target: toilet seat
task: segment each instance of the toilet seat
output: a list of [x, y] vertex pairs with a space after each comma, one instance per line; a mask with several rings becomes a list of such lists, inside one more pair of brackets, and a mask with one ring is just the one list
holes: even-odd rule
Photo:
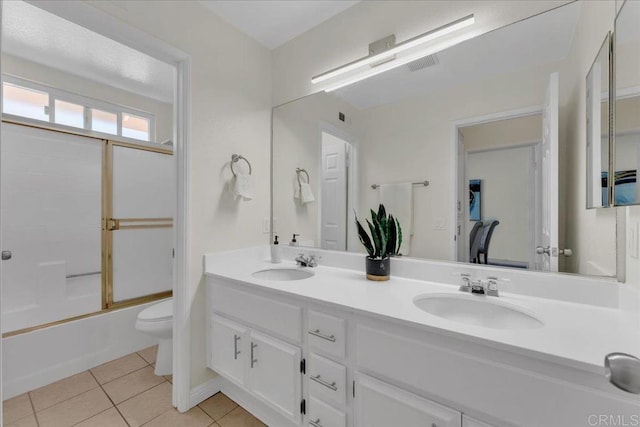
[[173, 299], [168, 299], [145, 309], [141, 311], [138, 315], [138, 320], [144, 322], [161, 322], [171, 320], [173, 316]]

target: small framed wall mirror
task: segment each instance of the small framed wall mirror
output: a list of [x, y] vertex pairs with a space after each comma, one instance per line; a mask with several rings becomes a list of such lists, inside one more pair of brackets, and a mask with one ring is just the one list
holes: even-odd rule
[[611, 114], [610, 91], [611, 45], [611, 34], [608, 32], [586, 78], [586, 143], [587, 147], [586, 182], [586, 195], [587, 209], [609, 207], [611, 198], [611, 189], [608, 178], [610, 166], [610, 118]]
[[637, 178], [640, 161], [640, 25], [640, 1], [626, 1], [621, 8], [615, 21], [614, 48], [615, 114], [613, 140], [614, 172], [612, 201], [614, 206], [636, 205], [640, 204], [640, 188], [637, 182]]

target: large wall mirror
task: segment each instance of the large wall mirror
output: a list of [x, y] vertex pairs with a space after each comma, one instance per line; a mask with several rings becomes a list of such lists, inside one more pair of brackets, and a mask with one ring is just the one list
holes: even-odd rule
[[[298, 246], [362, 252], [354, 226], [354, 215], [365, 217], [381, 203], [400, 220], [405, 240], [400, 252], [408, 257], [486, 264], [497, 267], [606, 276], [616, 275], [616, 213], [606, 209], [590, 211], [585, 210], [585, 78], [601, 44], [613, 26], [614, 11], [595, 26], [590, 2], [575, 2], [485, 34], [409, 64], [332, 92], [320, 92], [276, 107], [273, 112], [273, 231], [285, 245], [295, 233]], [[590, 58], [584, 66], [578, 65], [587, 54]], [[603, 202], [600, 192], [595, 201]], [[602, 1], [596, 7], [608, 7]], [[600, 100], [601, 88], [595, 96]], [[596, 174], [601, 175], [599, 162]]]
[[586, 166], [587, 176], [586, 180], [587, 192], [586, 197], [588, 209], [610, 207], [610, 190], [608, 179], [610, 164], [610, 95], [611, 37], [608, 33], [587, 75], [586, 82], [586, 128], [587, 162]]
[[619, 206], [640, 204], [640, 188], [637, 183], [637, 176], [640, 163], [640, 18], [640, 1], [625, 1], [615, 21], [615, 133], [614, 137], [615, 145], [615, 179], [613, 189], [614, 205]]

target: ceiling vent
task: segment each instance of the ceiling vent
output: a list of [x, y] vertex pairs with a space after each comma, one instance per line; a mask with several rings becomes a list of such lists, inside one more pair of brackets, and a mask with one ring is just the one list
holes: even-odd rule
[[436, 65], [440, 62], [435, 54], [434, 54], [419, 59], [414, 61], [407, 64], [408, 69], [413, 72], [432, 66]]

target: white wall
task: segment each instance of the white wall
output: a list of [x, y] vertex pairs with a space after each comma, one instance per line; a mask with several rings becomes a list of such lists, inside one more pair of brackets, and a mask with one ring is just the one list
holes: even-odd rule
[[[273, 138], [276, 142], [273, 146], [273, 213], [276, 223], [275, 232], [285, 244], [290, 241], [293, 233], [300, 234], [299, 242], [312, 241], [319, 247], [318, 220], [321, 188], [320, 179], [321, 132], [324, 126], [328, 125], [357, 139], [362, 135], [359, 129], [360, 112], [333, 94], [321, 93], [275, 108], [273, 116]], [[295, 172], [297, 167], [304, 168], [308, 172], [316, 201], [305, 205], [293, 197], [294, 186], [298, 184]], [[345, 123], [338, 119], [339, 112], [343, 112], [346, 117]]]
[[[217, 250], [238, 248], [265, 242], [267, 237], [262, 233], [262, 219], [269, 216], [270, 137], [271, 109], [271, 55], [268, 50], [221, 19], [196, 1], [129, 1], [124, 4], [118, 1], [86, 2], [91, 5], [180, 49], [190, 55], [192, 60], [191, 83], [191, 112], [190, 139], [192, 151], [190, 178], [191, 242], [190, 289], [193, 302], [190, 315], [192, 328], [192, 388], [205, 381], [212, 375], [206, 368], [203, 254]], [[252, 163], [255, 182], [254, 199], [248, 203], [235, 201], [224, 188], [231, 176], [229, 161], [233, 153], [243, 154]]]
[[[451, 207], [451, 195], [455, 190], [451, 181], [451, 127], [453, 122], [463, 119], [482, 116], [493, 113], [543, 105], [548, 77], [554, 71], [564, 72], [562, 62], [543, 65], [477, 82], [460, 85], [428, 96], [408, 99], [395, 103], [372, 108], [363, 113], [363, 141], [360, 159], [361, 188], [376, 182], [430, 181], [429, 187], [414, 188], [414, 236], [411, 247], [411, 256], [443, 260], [449, 260], [452, 241]], [[362, 190], [360, 204], [361, 210], [378, 204], [377, 192]]]
[[581, 15], [579, 20], [568, 60], [570, 74], [575, 82], [569, 93], [565, 127], [567, 139], [566, 155], [567, 167], [566, 171], [567, 189], [565, 200], [566, 208], [566, 238], [565, 247], [570, 248], [574, 251], [574, 256], [564, 259], [568, 271], [590, 274], [615, 273], [615, 252], [612, 248], [616, 248], [616, 218], [614, 209], [586, 209], [586, 87], [585, 78], [598, 52], [608, 30], [612, 30], [616, 9], [615, 2], [601, 1], [584, 1], [582, 5]]
[[567, 1], [558, 0], [481, 2], [471, 0], [449, 1], [420, 1], [398, 0], [396, 1], [363, 1], [279, 47], [273, 51], [273, 98], [275, 106], [318, 91], [322, 88], [311, 84], [311, 77], [318, 74], [367, 55], [369, 43], [378, 40], [391, 34], [395, 34], [397, 40], [403, 41], [471, 13], [475, 14], [475, 23], [471, 31], [475, 34], [481, 34], [567, 3]]
[[171, 104], [162, 102], [80, 77], [40, 64], [3, 53], [1, 59], [3, 66], [3, 73], [8, 74], [92, 98], [136, 109], [155, 114], [156, 118], [156, 140], [161, 143], [173, 137], [173, 124], [172, 120], [173, 108]]

